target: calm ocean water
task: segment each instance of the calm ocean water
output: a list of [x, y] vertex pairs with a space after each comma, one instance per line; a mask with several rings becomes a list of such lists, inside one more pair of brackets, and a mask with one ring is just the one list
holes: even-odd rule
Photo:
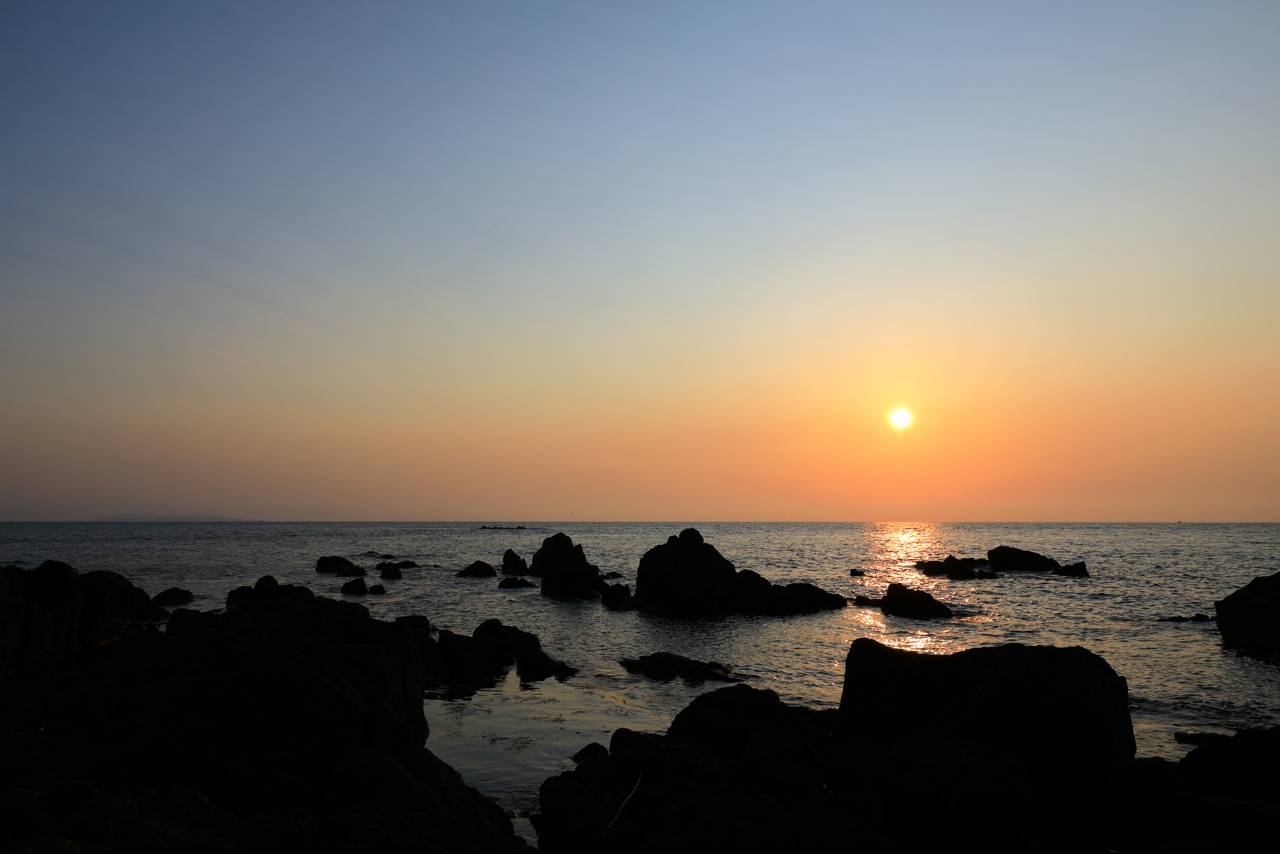
[[[512, 675], [505, 683], [464, 700], [427, 699], [431, 749], [519, 816], [535, 809], [540, 781], [568, 765], [568, 756], [591, 740], [605, 741], [617, 726], [660, 731], [702, 688], [629, 676], [616, 659], [665, 649], [728, 664], [791, 701], [824, 708], [838, 705], [847, 646], [856, 637], [869, 636], [898, 647], [939, 652], [1013, 641], [1031, 644], [1082, 645], [1104, 656], [1129, 684], [1140, 755], [1178, 756], [1172, 732], [1182, 729], [1225, 730], [1280, 721], [1280, 666], [1222, 650], [1214, 624], [1159, 623], [1156, 617], [1212, 611], [1212, 603], [1256, 576], [1280, 570], [1280, 525], [834, 524], [695, 524], [735, 564], [781, 582], [808, 581], [848, 596], [881, 593], [892, 580], [918, 587], [972, 615], [946, 622], [924, 623], [889, 617], [866, 607], [795, 618], [738, 617], [693, 621], [607, 611], [597, 603], [567, 603], [544, 599], [537, 590], [499, 591], [494, 579], [459, 579], [452, 574], [476, 558], [497, 564], [508, 546], [529, 559], [544, 537], [562, 529], [583, 545], [591, 561], [632, 583], [639, 557], [687, 524], [530, 524], [527, 530], [481, 530], [478, 524], [404, 523], [2, 523], [0, 527], [0, 562], [32, 566], [49, 557], [81, 568], [117, 570], [152, 593], [175, 584], [195, 591], [197, 608], [221, 608], [227, 590], [268, 573], [337, 598], [340, 581], [314, 573], [315, 557], [337, 553], [372, 567], [366, 552], [390, 553], [425, 565], [388, 584], [388, 595], [363, 600], [376, 617], [423, 613], [437, 625], [467, 633], [489, 616], [538, 634], [549, 653], [581, 669], [563, 685], [553, 680], [522, 688]], [[911, 566], [916, 559], [980, 554], [998, 543], [1030, 548], [1065, 561], [1086, 560], [1093, 577], [1081, 580], [1034, 575], [966, 582], [925, 578]], [[850, 578], [849, 568], [865, 569], [865, 577]]]

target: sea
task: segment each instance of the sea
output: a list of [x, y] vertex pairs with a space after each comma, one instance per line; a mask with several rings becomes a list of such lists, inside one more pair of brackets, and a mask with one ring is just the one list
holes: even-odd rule
[[[852, 640], [867, 636], [895, 647], [937, 654], [1002, 643], [1080, 645], [1101, 655], [1127, 680], [1139, 755], [1177, 758], [1186, 749], [1173, 738], [1179, 730], [1221, 732], [1280, 722], [1280, 665], [1223, 649], [1214, 623], [1160, 622], [1157, 618], [1213, 612], [1213, 603], [1257, 576], [1280, 572], [1280, 524], [597, 523], [475, 523], [0, 523], [0, 563], [33, 567], [45, 559], [60, 559], [81, 569], [118, 571], [152, 594], [173, 585], [191, 589], [198, 609], [221, 609], [228, 590], [268, 574], [337, 599], [342, 580], [314, 572], [316, 557], [339, 554], [371, 568], [382, 553], [417, 562], [399, 581], [386, 581], [387, 594], [359, 599], [376, 618], [423, 614], [437, 626], [466, 634], [491, 616], [538, 635], [546, 652], [580, 669], [568, 680], [521, 684], [515, 676], [468, 696], [432, 695], [423, 699], [431, 731], [427, 746], [505, 808], [527, 836], [541, 781], [571, 766], [571, 755], [591, 741], [605, 743], [616, 728], [661, 732], [696, 695], [717, 686], [655, 681], [626, 673], [618, 660], [664, 650], [723, 663], [757, 686], [774, 690], [787, 702], [827, 709], [839, 705], [846, 653]], [[891, 581], [927, 590], [962, 614], [951, 620], [924, 622], [888, 616], [873, 608], [855, 607], [808, 616], [681, 619], [606, 610], [598, 603], [545, 599], [537, 589], [499, 590], [495, 579], [458, 578], [454, 573], [477, 559], [499, 566], [505, 548], [530, 558], [545, 537], [562, 530], [583, 546], [589, 561], [633, 584], [641, 554], [691, 525], [740, 569], [751, 569], [776, 582], [810, 582], [846, 596], [881, 595]], [[980, 555], [1000, 544], [1032, 549], [1065, 562], [1087, 561], [1090, 577], [1082, 579], [1011, 573], [992, 580], [958, 581], [926, 577], [913, 567], [919, 559]]]

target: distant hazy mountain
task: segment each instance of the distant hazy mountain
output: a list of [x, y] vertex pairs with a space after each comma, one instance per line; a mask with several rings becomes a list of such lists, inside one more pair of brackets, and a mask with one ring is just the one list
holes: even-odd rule
[[147, 513], [121, 513], [96, 517], [89, 521], [101, 522], [233, 522], [246, 520], [212, 514], [169, 514]]

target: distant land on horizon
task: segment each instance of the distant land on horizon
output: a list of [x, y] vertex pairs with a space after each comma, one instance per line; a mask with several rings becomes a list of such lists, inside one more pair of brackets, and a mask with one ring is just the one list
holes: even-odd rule
[[231, 517], [213, 514], [153, 513], [119, 513], [94, 517], [88, 520], [92, 522], [245, 522], [254, 520], [245, 518]]

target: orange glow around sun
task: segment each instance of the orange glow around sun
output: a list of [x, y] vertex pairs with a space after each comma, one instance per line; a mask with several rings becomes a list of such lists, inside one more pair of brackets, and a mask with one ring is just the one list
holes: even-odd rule
[[895, 430], [902, 431], [910, 427], [914, 419], [912, 414], [908, 408], [904, 407], [897, 407], [888, 414], [888, 421]]

